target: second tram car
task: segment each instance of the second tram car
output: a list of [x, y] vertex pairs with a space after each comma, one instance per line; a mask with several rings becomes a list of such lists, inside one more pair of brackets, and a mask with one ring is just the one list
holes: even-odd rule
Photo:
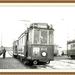
[[17, 40], [13, 42], [13, 57], [17, 57], [18, 55], [18, 48], [17, 50], [18, 44], [18, 40]]
[[[14, 53], [13, 55], [17, 54], [16, 55], [22, 60], [24, 60], [29, 62], [35, 65], [39, 63], [39, 62], [46, 63], [44, 64], [49, 63], [50, 63], [51, 60], [54, 60], [54, 38], [53, 40], [54, 36], [54, 33], [53, 35], [54, 30], [52, 26], [50, 26], [46, 23], [32, 23], [28, 29], [27, 27], [27, 30], [21, 34], [18, 38], [19, 39], [15, 42], [17, 42], [16, 45], [14, 41], [13, 46], [13, 48], [16, 48], [12, 50], [14, 51], [13, 54]], [[15, 51], [13, 50], [17, 50]], [[15, 54], [14, 52], [15, 52], [16, 52]]]
[[67, 44], [67, 56], [73, 58], [75, 58], [75, 40], [71, 40], [73, 41], [68, 41]]

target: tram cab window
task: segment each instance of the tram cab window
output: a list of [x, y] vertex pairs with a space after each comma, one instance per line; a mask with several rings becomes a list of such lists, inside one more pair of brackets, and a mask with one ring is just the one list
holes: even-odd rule
[[47, 36], [48, 34], [47, 35], [48, 31], [47, 30], [39, 29], [35, 29], [34, 32], [34, 44], [47, 44], [48, 40]]
[[47, 30], [41, 30], [41, 34], [40, 39], [41, 44], [47, 44]]
[[54, 34], [53, 36], [53, 30], [51, 34], [51, 31], [43, 29], [33, 29], [29, 31], [29, 39], [28, 43], [30, 44], [34, 43], [35, 44], [41, 44], [45, 45], [54, 44], [54, 40], [53, 42], [54, 39], [53, 38]]
[[39, 44], [39, 30], [34, 30], [34, 42], [35, 44]]

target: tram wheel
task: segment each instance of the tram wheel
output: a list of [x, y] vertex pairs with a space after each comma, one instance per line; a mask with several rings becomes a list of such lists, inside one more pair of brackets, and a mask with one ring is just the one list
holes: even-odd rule
[[16, 58], [17, 56], [13, 54], [13, 58]]

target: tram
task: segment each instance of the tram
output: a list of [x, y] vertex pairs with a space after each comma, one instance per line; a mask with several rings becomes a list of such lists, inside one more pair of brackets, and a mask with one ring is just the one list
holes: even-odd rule
[[75, 58], [75, 40], [71, 40], [73, 41], [68, 41], [67, 44], [67, 56], [73, 58]]
[[17, 41], [14, 41], [13, 46], [13, 56], [15, 56], [20, 57], [18, 58], [22, 61], [26, 61], [35, 65], [39, 63], [40, 62], [47, 64], [51, 63], [49, 62], [53, 60], [54, 60], [54, 30], [52, 25], [50, 26], [46, 23], [31, 23], [29, 28], [26, 29], [28, 30], [26, 30], [19, 36]]

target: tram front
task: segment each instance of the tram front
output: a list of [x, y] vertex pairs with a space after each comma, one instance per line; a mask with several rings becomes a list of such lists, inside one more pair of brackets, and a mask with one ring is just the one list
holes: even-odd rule
[[54, 29], [53, 29], [51, 25], [51, 27], [46, 23], [34, 23], [30, 26], [29, 33], [29, 48], [28, 46], [29, 50], [28, 49], [29, 53], [29, 57], [33, 60], [33, 64], [37, 64], [39, 62], [48, 63], [52, 60], [54, 59], [54, 42], [53, 44], [54, 40], [54, 34], [53, 36]]

